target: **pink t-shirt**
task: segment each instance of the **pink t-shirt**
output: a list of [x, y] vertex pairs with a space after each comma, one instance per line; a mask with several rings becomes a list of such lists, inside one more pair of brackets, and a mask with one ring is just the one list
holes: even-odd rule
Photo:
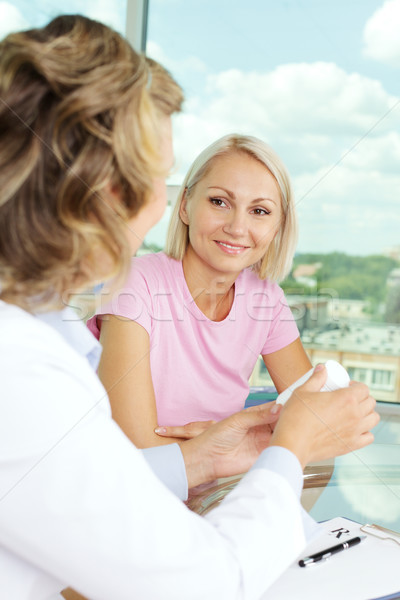
[[[260, 280], [252, 270], [244, 270], [235, 281], [235, 297], [230, 313], [223, 321], [215, 322], [208, 319], [196, 305], [186, 284], [181, 263], [160, 252], [132, 259], [132, 267], [124, 288], [114, 295], [111, 301], [103, 305], [98, 314], [113, 314], [129, 318], [140, 324], [149, 333], [151, 346], [150, 359], [152, 376], [156, 400], [159, 425], [179, 425], [194, 421], [215, 419], [219, 420], [243, 408], [249, 392], [248, 381], [259, 355], [269, 354], [285, 347], [299, 337], [299, 332], [282, 290], [278, 285], [267, 280]], [[88, 328], [99, 338], [96, 316], [88, 321]]]

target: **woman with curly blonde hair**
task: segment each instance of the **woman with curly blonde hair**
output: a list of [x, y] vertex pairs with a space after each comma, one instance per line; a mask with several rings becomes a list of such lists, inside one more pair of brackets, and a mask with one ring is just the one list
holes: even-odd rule
[[[9, 35], [0, 44], [0, 586], [2, 599], [47, 600], [69, 585], [92, 600], [165, 599], [256, 597], [286, 568], [306, 541], [299, 499], [304, 462], [341, 450], [332, 434], [310, 420], [306, 441], [300, 444], [289, 422], [301, 418], [302, 405], [288, 404], [273, 434], [280, 410], [269, 407], [236, 415], [192, 440], [142, 452], [131, 443], [112, 419], [107, 393], [95, 374], [101, 347], [66, 303], [77, 293], [125, 269], [148, 229], [161, 215], [165, 206], [165, 176], [172, 159], [170, 115], [181, 106], [182, 90], [161, 66], [136, 53], [120, 35], [100, 23], [78, 16], [57, 17], [45, 27]], [[275, 448], [267, 448], [248, 477], [239, 486], [227, 509], [220, 507], [204, 520], [189, 511], [181, 500], [186, 499], [188, 488], [215, 478], [247, 471], [270, 441]], [[340, 431], [346, 445], [361, 446], [375, 413], [366, 388], [362, 387], [336, 396], [336, 411], [353, 429]], [[322, 420], [336, 433], [338, 421], [321, 403]], [[363, 399], [369, 409], [361, 419], [355, 409]], [[315, 377], [310, 389], [318, 389], [324, 379], [323, 372]], [[243, 500], [247, 504], [246, 527], [241, 526]], [[307, 394], [316, 409], [323, 397]], [[263, 551], [268, 535], [271, 551]]]

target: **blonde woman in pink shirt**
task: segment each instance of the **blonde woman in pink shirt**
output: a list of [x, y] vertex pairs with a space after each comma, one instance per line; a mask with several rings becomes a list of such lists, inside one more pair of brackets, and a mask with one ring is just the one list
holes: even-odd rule
[[88, 324], [104, 347], [98, 373], [109, 393], [114, 418], [138, 447], [146, 447], [195, 436], [213, 421], [220, 420], [244, 407], [249, 391], [249, 378], [260, 354], [278, 391], [282, 391], [310, 369], [311, 365], [300, 340], [297, 327], [278, 282], [289, 273], [297, 240], [297, 221], [291, 184], [285, 167], [272, 149], [259, 139], [250, 136], [228, 135], [218, 140], [203, 151], [193, 163], [182, 185], [170, 223], [166, 251], [133, 259], [131, 270], [122, 290], [112, 296], [103, 295], [108, 301]]

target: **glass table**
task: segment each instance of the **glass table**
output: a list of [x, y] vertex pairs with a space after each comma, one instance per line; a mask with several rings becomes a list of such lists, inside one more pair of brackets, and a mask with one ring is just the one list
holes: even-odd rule
[[[335, 459], [334, 461], [325, 461], [308, 465], [304, 472], [304, 486], [302, 496], [302, 505], [316, 521], [323, 521], [339, 515], [363, 523], [375, 523], [400, 533], [400, 414], [382, 414], [380, 423], [374, 430], [375, 442], [366, 448]], [[223, 479], [193, 491], [187, 505], [196, 512], [203, 515], [220, 503], [225, 496], [240, 481], [240, 476]]]

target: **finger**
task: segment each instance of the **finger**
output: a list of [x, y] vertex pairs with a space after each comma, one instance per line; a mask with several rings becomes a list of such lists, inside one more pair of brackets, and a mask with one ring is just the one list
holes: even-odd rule
[[274, 402], [269, 402], [262, 405], [247, 408], [235, 415], [235, 417], [241, 428], [248, 430], [249, 429], [261, 425], [271, 424], [277, 421], [283, 406], [279, 405]]
[[206, 430], [216, 422], [211, 420], [212, 421], [197, 422], [189, 423], [182, 426], [166, 426], [158, 427], [153, 431], [158, 435], [164, 437], [169, 437], [185, 439], [191, 439], [199, 435]]
[[353, 449], [360, 449], [365, 447], [374, 442], [374, 436], [372, 432], [368, 431], [361, 435], [358, 439], [358, 443], [356, 448]]
[[371, 430], [378, 425], [378, 424], [380, 420], [380, 416], [377, 412], [373, 412], [369, 414], [363, 419], [362, 425], [363, 423], [364, 432], [367, 432]]
[[360, 402], [361, 411], [362, 410], [364, 415], [367, 415], [375, 411], [376, 405], [376, 400], [372, 396], [368, 395], [369, 396]]
[[369, 390], [368, 386], [364, 383], [352, 380], [351, 380], [349, 384], [349, 387], [353, 390], [357, 391], [357, 392], [360, 396], [360, 398], [369, 396]]
[[301, 386], [297, 389], [304, 391], [315, 392], [319, 392], [325, 383], [327, 378], [327, 373], [325, 365], [321, 364], [317, 364], [311, 377]]
[[158, 427], [154, 429], [154, 432], [158, 435], [162, 437], [171, 437], [184, 438], [184, 432], [185, 434], [184, 427], [182, 426], [171, 426], [167, 427]]
[[264, 403], [256, 405], [247, 408], [242, 412], [255, 412], [257, 413], [272, 412], [272, 414], [276, 414], [280, 412], [282, 405], [278, 405], [275, 400], [273, 401], [268, 401]]

